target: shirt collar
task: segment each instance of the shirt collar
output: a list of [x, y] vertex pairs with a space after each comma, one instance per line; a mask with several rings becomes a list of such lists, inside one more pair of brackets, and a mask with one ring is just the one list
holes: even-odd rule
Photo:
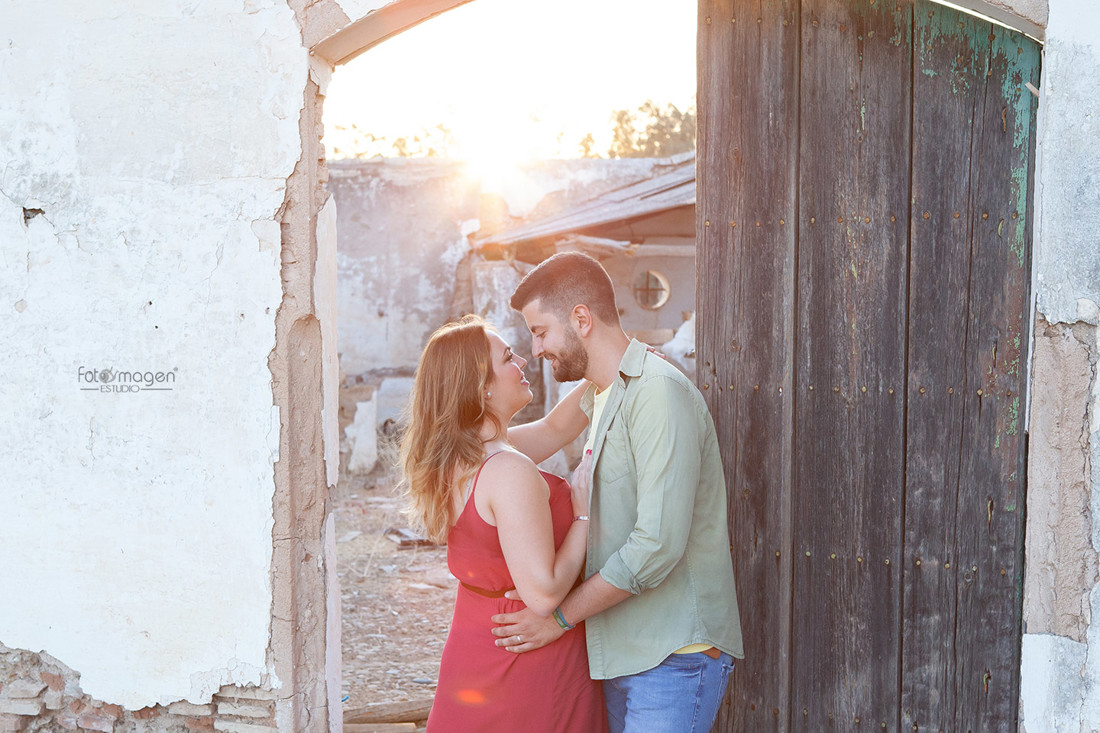
[[621, 375], [628, 378], [641, 376], [644, 361], [647, 354], [647, 346], [636, 339], [631, 339], [630, 343], [627, 348], [620, 362], [619, 369]]

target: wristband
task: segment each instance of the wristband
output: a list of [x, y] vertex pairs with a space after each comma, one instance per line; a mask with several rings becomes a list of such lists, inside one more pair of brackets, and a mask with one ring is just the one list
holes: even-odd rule
[[554, 619], [563, 630], [570, 630], [575, 628], [575, 625], [570, 624], [565, 618], [560, 609], [560, 606], [553, 611]]

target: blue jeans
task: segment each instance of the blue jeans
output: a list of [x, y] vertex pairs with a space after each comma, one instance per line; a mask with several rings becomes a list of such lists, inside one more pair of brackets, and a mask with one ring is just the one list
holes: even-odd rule
[[685, 733], [689, 731], [708, 733], [713, 725], [733, 667], [733, 658], [723, 652], [717, 660], [701, 653], [671, 655], [655, 668], [633, 675], [604, 680], [603, 685], [610, 733]]

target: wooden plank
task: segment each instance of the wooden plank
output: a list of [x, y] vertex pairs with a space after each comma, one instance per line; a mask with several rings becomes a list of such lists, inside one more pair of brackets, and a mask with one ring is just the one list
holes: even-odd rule
[[973, 228], [970, 160], [976, 109], [983, 95], [988, 52], [973, 40], [987, 36], [989, 24], [950, 8], [921, 2], [914, 9], [912, 208], [908, 225], [911, 235], [904, 565], [903, 637], [901, 694], [903, 730], [955, 730], [956, 691], [955, 584], [957, 509], [966, 402], [966, 352], [969, 321]]
[[697, 320], [698, 380], [716, 422], [727, 479], [731, 540], [747, 659], [737, 664], [716, 730], [789, 730], [790, 578], [790, 486], [791, 466], [794, 254], [797, 144], [798, 3], [767, 0], [701, 0], [699, 23], [699, 102], [697, 227], [699, 247], [696, 263], [699, 311], [704, 315]]
[[355, 723], [347, 724], [345, 723], [343, 727], [344, 733], [417, 733], [417, 723]]
[[1016, 729], [1018, 705], [1023, 549], [1023, 523], [1026, 447], [1023, 428], [1026, 353], [1029, 339], [1031, 248], [1030, 184], [1033, 172], [1036, 100], [1024, 84], [1039, 85], [1040, 50], [1037, 44], [1022, 35], [997, 26], [988, 28], [989, 60], [983, 104], [976, 121], [972, 159], [974, 244], [967, 352], [967, 383], [962, 465], [958, 491], [957, 574], [958, 599], [956, 645], [958, 650], [955, 730], [996, 731]]
[[904, 3], [805, 0], [802, 10], [798, 279], [798, 326], [793, 487], [795, 563], [793, 589], [792, 729], [808, 731], [897, 729], [900, 644], [901, 535], [903, 502], [908, 180], [910, 120], [911, 6]]
[[424, 698], [415, 700], [390, 703], [377, 703], [346, 711], [343, 716], [346, 730], [346, 724], [370, 724], [415, 722], [427, 720], [435, 698]]

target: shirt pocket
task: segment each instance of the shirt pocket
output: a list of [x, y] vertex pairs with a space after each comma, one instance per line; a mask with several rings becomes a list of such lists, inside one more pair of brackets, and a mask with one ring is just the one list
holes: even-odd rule
[[616, 416], [605, 435], [595, 472], [597, 482], [601, 485], [606, 485], [622, 481], [632, 476], [633, 462], [633, 457], [625, 427], [620, 419]]

